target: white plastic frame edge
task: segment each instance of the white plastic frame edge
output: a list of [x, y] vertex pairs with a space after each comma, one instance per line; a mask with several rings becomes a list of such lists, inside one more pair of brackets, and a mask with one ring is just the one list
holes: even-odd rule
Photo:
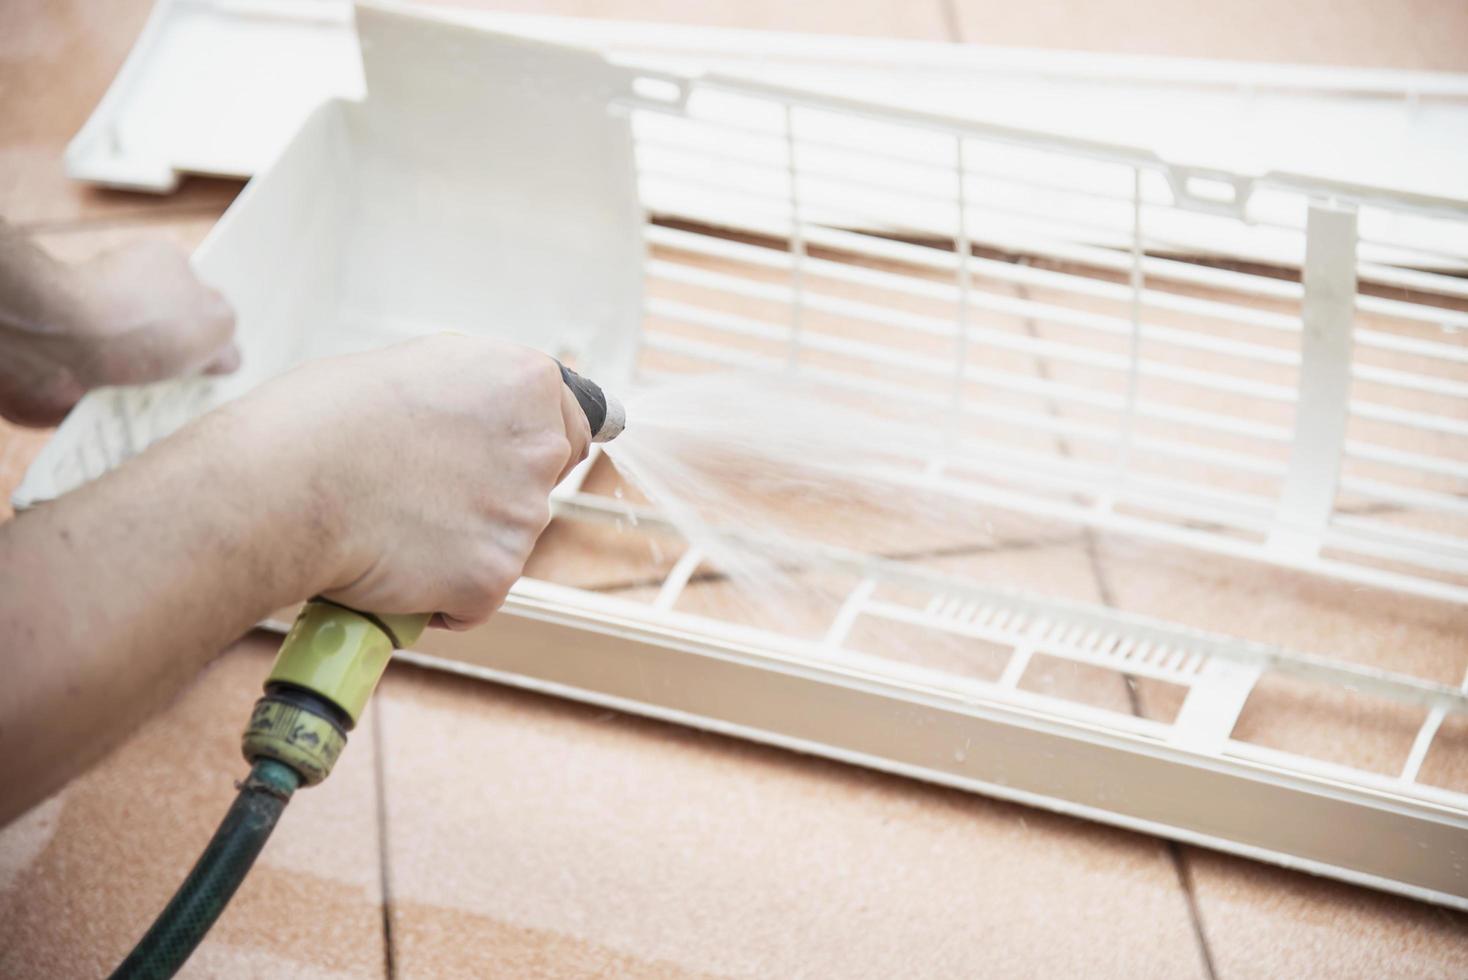
[[[1468, 907], [1468, 817], [1427, 801], [1410, 800], [1320, 774], [1283, 770], [1254, 759], [1205, 757], [1073, 720], [1035, 715], [1013, 706], [981, 703], [768, 654], [751, 646], [587, 609], [585, 593], [549, 583], [522, 579], [499, 614], [484, 627], [465, 633], [430, 631], [414, 650], [396, 654], [401, 661], [788, 749], [1237, 855], [1465, 911]], [[272, 618], [261, 625], [282, 633], [290, 623]], [[1360, 841], [1375, 840], [1381, 845], [1363, 854]], [[900, 711], [903, 724], [887, 724]]]

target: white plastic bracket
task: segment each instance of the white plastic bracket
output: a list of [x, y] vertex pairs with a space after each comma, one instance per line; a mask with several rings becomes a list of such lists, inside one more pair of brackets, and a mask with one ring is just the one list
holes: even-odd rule
[[1317, 558], [1323, 536], [1331, 515], [1338, 484], [1349, 406], [1356, 285], [1357, 215], [1355, 209], [1313, 202], [1308, 210], [1303, 286], [1301, 360], [1295, 428], [1291, 455], [1269, 542], [1270, 550], [1289, 560]]
[[629, 70], [627, 93], [618, 101], [623, 105], [649, 110], [681, 114], [686, 112], [690, 89], [689, 80], [683, 76], [638, 67]]
[[1204, 753], [1218, 753], [1225, 746], [1256, 683], [1263, 671], [1261, 666], [1234, 662], [1212, 657], [1197, 681], [1191, 688], [1174, 722], [1171, 742], [1177, 746]]
[[1220, 215], [1245, 221], [1248, 202], [1254, 188], [1254, 181], [1249, 177], [1218, 170], [1169, 164], [1166, 168], [1165, 175], [1178, 207], [1202, 213]]

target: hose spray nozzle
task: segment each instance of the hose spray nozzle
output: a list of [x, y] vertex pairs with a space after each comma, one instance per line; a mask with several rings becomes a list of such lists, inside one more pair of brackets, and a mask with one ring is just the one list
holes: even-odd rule
[[572, 391], [586, 416], [590, 429], [593, 443], [605, 443], [611, 441], [625, 429], [625, 411], [620, 402], [605, 393], [599, 385], [585, 378], [558, 361], [563, 381]]

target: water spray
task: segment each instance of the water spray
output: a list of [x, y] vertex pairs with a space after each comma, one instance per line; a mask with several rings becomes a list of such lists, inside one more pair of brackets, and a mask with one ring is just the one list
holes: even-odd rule
[[[242, 751], [252, 770], [238, 786], [238, 795], [212, 839], [168, 905], [112, 977], [118, 978], [168, 978], [177, 972], [221, 914], [263, 848], [291, 796], [299, 787], [317, 785], [330, 773], [378, 683], [393, 652], [415, 643], [428, 625], [429, 614], [373, 614], [317, 598], [306, 603], [283, 642], [243, 736]], [[606, 443], [625, 428], [625, 409], [593, 382], [562, 366], [562, 377], [585, 414], [594, 443]]]

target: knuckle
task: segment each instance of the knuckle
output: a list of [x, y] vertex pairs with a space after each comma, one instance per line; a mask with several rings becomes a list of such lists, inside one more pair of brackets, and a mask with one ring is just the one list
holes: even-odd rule
[[498, 609], [503, 603], [507, 595], [519, 577], [519, 570], [506, 566], [496, 571], [490, 580], [491, 588], [490, 595], [493, 601], [494, 608]]
[[520, 569], [513, 560], [500, 549], [496, 548], [479, 562], [474, 571], [473, 578], [474, 593], [484, 602], [490, 604], [490, 612], [499, 607], [505, 596], [518, 578]]
[[570, 458], [572, 448], [570, 443], [563, 433], [548, 432], [533, 441], [527, 449], [527, 463], [534, 474], [541, 477], [548, 477], [553, 480], [560, 472]]
[[522, 348], [516, 372], [516, 383], [522, 390], [539, 396], [552, 395], [559, 396], [558, 387], [561, 383], [560, 370], [556, 363], [545, 355], [527, 348]]
[[470, 568], [467, 575], [469, 590], [477, 599], [493, 593], [495, 585], [498, 579], [496, 563], [494, 557], [487, 557], [480, 560]]
[[551, 518], [548, 500], [537, 498], [523, 505], [514, 522], [523, 533], [526, 540], [521, 548], [517, 549], [527, 557], [534, 546], [534, 542], [549, 523]]

